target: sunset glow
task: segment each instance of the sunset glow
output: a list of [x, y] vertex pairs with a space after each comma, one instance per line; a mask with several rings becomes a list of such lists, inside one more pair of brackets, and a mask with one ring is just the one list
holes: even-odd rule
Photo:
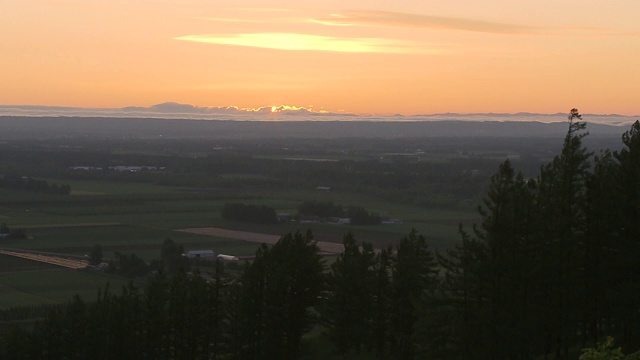
[[386, 53], [421, 52], [421, 50], [416, 44], [412, 51], [410, 44], [404, 44], [383, 39], [340, 38], [303, 34], [275, 33], [261, 33], [257, 34], [235, 34], [230, 36], [220, 35], [192, 35], [175, 38], [181, 40], [199, 42], [223, 45], [232, 45], [284, 50], [311, 51], [346, 52], [361, 53]]
[[474, 2], [467, 0], [453, 4], [428, 1], [393, 5], [379, 0], [367, 3], [273, 1], [268, 7], [256, 0], [209, 2], [176, 0], [115, 2], [100, 0], [53, 2], [30, 0], [5, 0], [0, 5], [3, 44], [0, 60], [0, 105], [37, 105], [114, 108], [173, 102], [203, 107], [263, 108], [272, 113], [288, 110], [277, 104], [300, 109], [312, 103], [324, 112], [358, 114], [427, 114], [440, 113], [521, 112], [556, 113], [575, 106], [588, 113], [639, 115], [640, 72], [636, 67], [640, 52], [640, 24], [634, 16], [640, 12], [640, 1], [616, 1], [603, 10], [600, 3], [589, 1], [576, 8], [570, 0], [512, 2], [501, 0]]

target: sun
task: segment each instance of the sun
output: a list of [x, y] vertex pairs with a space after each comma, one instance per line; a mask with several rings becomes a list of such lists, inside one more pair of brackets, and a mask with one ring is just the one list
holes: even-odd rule
[[278, 107], [274, 106], [272, 106], [271, 109], [271, 113], [275, 113], [278, 112]]

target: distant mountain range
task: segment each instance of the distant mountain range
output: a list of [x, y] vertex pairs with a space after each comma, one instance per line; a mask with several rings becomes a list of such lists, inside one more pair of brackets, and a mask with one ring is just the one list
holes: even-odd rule
[[[460, 121], [537, 122], [546, 123], [565, 122], [569, 113], [541, 114], [522, 112], [513, 114], [499, 113], [468, 113], [464, 114], [454, 113], [406, 115], [395, 114], [389, 115], [338, 113], [333, 112], [319, 111], [310, 108], [287, 106], [267, 106], [256, 108], [218, 107], [202, 107], [186, 104], [168, 102], [146, 107], [102, 108], [86, 108], [22, 105], [0, 105], [0, 116], [53, 117], [81, 117], [88, 118], [92, 117], [111, 118], [150, 118], [206, 120], [263, 121], [296, 121], [339, 122], [422, 122], [445, 121]], [[583, 114], [584, 119], [588, 122], [594, 124], [603, 124], [617, 126], [628, 126], [640, 116], [628, 116], [616, 114]]]

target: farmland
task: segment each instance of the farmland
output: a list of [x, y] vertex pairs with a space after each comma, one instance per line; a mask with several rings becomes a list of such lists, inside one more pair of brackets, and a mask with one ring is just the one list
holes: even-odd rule
[[[36, 121], [27, 119], [0, 119], [0, 176], [29, 177], [71, 187], [70, 195], [49, 194], [0, 187], [0, 221], [13, 229], [23, 229], [28, 237], [24, 239], [0, 239], [0, 248], [86, 257], [95, 245], [101, 246], [105, 260], [114, 259], [115, 253], [134, 254], [148, 262], [158, 259], [163, 241], [169, 239], [189, 250], [208, 249], [235, 256], [250, 256], [256, 251], [257, 243], [213, 234], [204, 235], [176, 230], [191, 228], [215, 228], [279, 236], [290, 232], [311, 230], [317, 242], [340, 243], [347, 232], [352, 232], [358, 240], [370, 242], [378, 249], [394, 243], [414, 229], [424, 235], [433, 249], [448, 249], [459, 240], [458, 225], [471, 226], [478, 218], [476, 210], [489, 179], [501, 161], [508, 157], [529, 177], [557, 150], [557, 138], [541, 136], [535, 138], [434, 136], [409, 132], [396, 139], [378, 132], [363, 136], [313, 132], [279, 136], [274, 133], [233, 133], [232, 128], [249, 129], [251, 124], [209, 124], [186, 122], [187, 126], [172, 133], [161, 127], [177, 123], [141, 119], [134, 132], [125, 133], [127, 126], [123, 121], [122, 130], [102, 128], [102, 123], [87, 119], [85, 123], [73, 119], [37, 120], [41, 125], [58, 124], [46, 132], [29, 132], [22, 121]], [[62, 301], [75, 292], [90, 297], [107, 283], [121, 285], [129, 280], [117, 276], [40, 267], [23, 260], [8, 260], [3, 257], [0, 287], [5, 295], [0, 307]], [[285, 221], [269, 224], [233, 221], [222, 217], [221, 210], [228, 202], [271, 207], [279, 214], [295, 215], [300, 204], [306, 201], [331, 203], [345, 207], [357, 206], [392, 222], [378, 225], [338, 224], [324, 221], [312, 222]], [[149, 166], [141, 171], [116, 171], [115, 166]], [[207, 130], [209, 126], [224, 126], [227, 135]], [[83, 124], [92, 125], [92, 131], [78, 132]], [[594, 138], [595, 144], [606, 143], [608, 137]], [[189, 127], [198, 125], [200, 131], [189, 133]]]
[[[50, 268], [37, 270], [4, 272], [0, 273], [0, 309], [16, 306], [23, 306], [62, 303], [67, 301], [77, 294], [88, 300], [92, 300], [96, 298], [99, 289], [103, 289], [108, 284], [111, 289], [118, 289], [127, 284], [128, 280], [115, 276], [58, 268]], [[1, 260], [5, 261], [4, 255]]]
[[[240, 256], [251, 256], [259, 244], [230, 237], [196, 234], [177, 230], [188, 228], [218, 227], [280, 236], [291, 231], [311, 229], [319, 242], [339, 243], [346, 232], [351, 231], [358, 237], [381, 247], [386, 246], [415, 228], [425, 233], [438, 248], [455, 242], [458, 219], [472, 219], [473, 214], [462, 211], [435, 210], [390, 203], [364, 195], [318, 192], [313, 189], [287, 192], [283, 190], [234, 192], [196, 192], [192, 189], [133, 183], [104, 183], [89, 181], [70, 181], [73, 191], [72, 195], [64, 197], [43, 196], [0, 189], [0, 195], [5, 200], [0, 207], [0, 220], [15, 228], [22, 228], [28, 233], [28, 239], [2, 240], [0, 247], [7, 249], [19, 249], [50, 254], [60, 254], [84, 257], [96, 243], [102, 247], [106, 259], [112, 259], [115, 252], [134, 253], [147, 261], [158, 259], [163, 239], [171, 238], [187, 250], [212, 249], [218, 253]], [[0, 260], [3, 265], [0, 275], [0, 309], [21, 305], [47, 304], [66, 301], [76, 293], [87, 299], [93, 299], [99, 289], [109, 284], [111, 288], [118, 288], [129, 282], [125, 278], [97, 273], [82, 272], [42, 265], [26, 260], [13, 259], [3, 256]], [[272, 206], [280, 212], [295, 212], [296, 205], [306, 199], [362, 204], [373, 211], [403, 220], [402, 224], [370, 226], [354, 226], [320, 223], [302, 224], [291, 222], [264, 225], [229, 222], [220, 218], [220, 209], [227, 201], [241, 201]]]
[[[99, 189], [100, 195], [72, 195], [66, 198], [34, 200], [32, 194], [25, 194], [25, 200], [19, 201], [15, 192], [11, 194], [12, 200], [0, 207], [3, 220], [13, 227], [26, 229], [29, 239], [3, 241], [2, 247], [9, 249], [24, 249], [84, 256], [94, 244], [100, 244], [107, 251], [134, 252], [149, 260], [157, 257], [160, 243], [166, 238], [171, 238], [188, 249], [213, 248], [218, 252], [236, 255], [250, 255], [255, 249], [255, 244], [212, 236], [207, 236], [174, 231], [182, 228], [209, 227], [213, 226], [276, 235], [281, 235], [290, 231], [311, 229], [319, 240], [339, 242], [346, 231], [352, 231], [360, 237], [384, 246], [405, 234], [412, 228], [423, 229], [434, 240], [443, 245], [455, 238], [458, 221], [462, 218], [472, 219], [472, 214], [462, 212], [424, 209], [408, 206], [390, 205], [372, 198], [336, 193], [319, 193], [314, 190], [293, 192], [248, 192], [237, 198], [227, 195], [195, 194], [190, 190], [162, 188], [156, 193], [138, 192], [143, 186], [136, 184], [111, 184]], [[320, 223], [302, 224], [291, 222], [268, 225], [233, 223], [220, 218], [220, 209], [227, 201], [242, 201], [273, 206], [280, 212], [294, 212], [298, 203], [305, 199], [320, 199], [324, 201], [347, 201], [364, 205], [373, 211], [403, 220], [403, 223], [372, 227], [368, 226], [350, 226]], [[72, 188], [76, 191], [95, 191], [96, 185], [90, 182], [74, 182]], [[0, 190], [0, 196], [7, 191]]]

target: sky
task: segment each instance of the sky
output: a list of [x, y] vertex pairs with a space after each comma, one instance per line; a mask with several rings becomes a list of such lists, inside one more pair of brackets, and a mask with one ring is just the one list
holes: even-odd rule
[[640, 20], [640, 0], [451, 0], [356, 1], [222, 0], [0, 0], [0, 105], [28, 105], [97, 108], [150, 107], [165, 103], [187, 104], [199, 108], [260, 109], [273, 112], [289, 109], [315, 113], [374, 115], [460, 113], [559, 113], [577, 107], [582, 113], [640, 115]]

